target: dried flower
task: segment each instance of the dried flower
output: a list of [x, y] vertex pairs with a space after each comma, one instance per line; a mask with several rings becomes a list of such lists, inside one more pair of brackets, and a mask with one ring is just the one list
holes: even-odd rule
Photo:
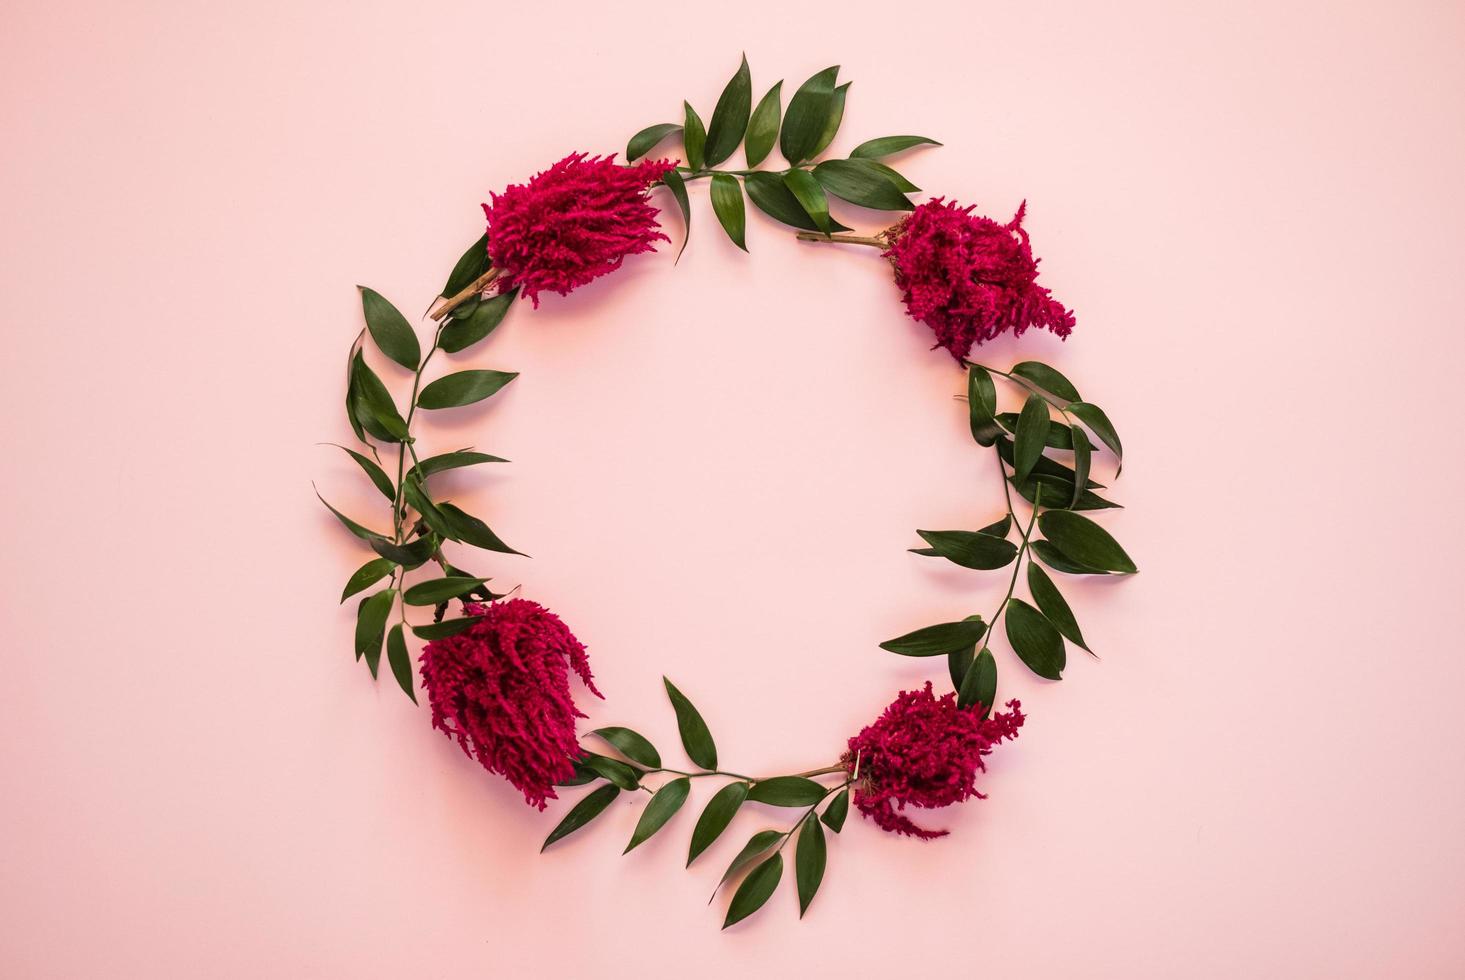
[[526, 802], [543, 810], [548, 799], [555, 799], [554, 784], [573, 775], [572, 759], [582, 754], [575, 733], [575, 718], [585, 717], [576, 707], [569, 690], [569, 670], [573, 669], [592, 693], [601, 696], [594, 686], [585, 649], [556, 615], [528, 599], [514, 599], [487, 605], [465, 603], [465, 614], [484, 617], [464, 632], [426, 644], [420, 659], [422, 679], [430, 699], [434, 727], [457, 739], [463, 750], [491, 772], [503, 775], [524, 794]]
[[613, 157], [592, 157], [576, 152], [522, 184], [510, 186], [483, 206], [488, 221], [490, 259], [501, 272], [497, 280], [500, 292], [519, 286], [537, 308], [539, 292], [546, 290], [564, 294], [618, 268], [626, 256], [654, 250], [654, 241], [667, 240], [655, 219], [659, 211], [647, 202], [648, 187], [674, 166], [670, 161], [648, 161], [632, 166], [615, 165]]
[[855, 806], [882, 829], [929, 840], [948, 833], [920, 828], [899, 810], [905, 807], [938, 808], [973, 797], [986, 798], [975, 786], [976, 773], [986, 771], [983, 759], [1000, 739], [1014, 739], [1024, 720], [1018, 700], [1008, 702], [1009, 711], [982, 719], [980, 707], [959, 708], [954, 692], [935, 698], [929, 680], [923, 690], [903, 692], [887, 707], [881, 717], [850, 739], [841, 763], [853, 774], [858, 759], [859, 779], [854, 797]]
[[1025, 212], [1025, 202], [1006, 226], [939, 198], [923, 204], [884, 234], [888, 244], [885, 254], [891, 261], [910, 316], [932, 327], [939, 345], [960, 361], [973, 347], [1010, 329], [1016, 337], [1031, 327], [1045, 327], [1066, 339], [1075, 323], [1072, 313], [1051, 297], [1049, 290], [1036, 284], [1038, 260], [1033, 257], [1027, 233], [1021, 225]]

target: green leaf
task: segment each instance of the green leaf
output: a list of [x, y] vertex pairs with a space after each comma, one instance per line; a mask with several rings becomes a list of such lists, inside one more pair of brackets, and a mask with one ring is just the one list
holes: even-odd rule
[[752, 785], [748, 797], [751, 801], [775, 806], [786, 807], [811, 806], [823, 799], [826, 794], [823, 786], [810, 779], [794, 776], [780, 776], [756, 782]]
[[327, 502], [316, 490], [318, 498], [352, 534], [364, 540], [371, 542], [381, 540], [385, 537], [361, 525], [339, 511]]
[[525, 554], [508, 545], [481, 520], [450, 503], [444, 502], [438, 505], [438, 509], [448, 521], [460, 541], [482, 549], [500, 553], [521, 555]]
[[376, 665], [384, 638], [386, 620], [390, 612], [397, 592], [395, 588], [387, 588], [363, 599], [359, 605], [354, 640], [354, 649], [357, 659], [366, 656], [373, 678], [376, 674]]
[[488, 270], [490, 263], [488, 252], [488, 235], [485, 233], [468, 248], [458, 260], [440, 294], [444, 297], [451, 297], [465, 289]]
[[664, 826], [669, 819], [682, 807], [686, 800], [690, 789], [690, 778], [681, 777], [665, 784], [655, 792], [643, 811], [631, 838], [623, 853], [627, 853], [648, 839]]
[[349, 579], [343, 591], [340, 602], [344, 603], [345, 599], [361, 591], [390, 574], [395, 566], [393, 562], [379, 557], [368, 561], [353, 573]]
[[747, 131], [745, 150], [748, 167], [755, 167], [767, 157], [778, 137], [781, 109], [781, 80], [773, 86], [758, 103], [751, 116]]
[[1055, 570], [1071, 574], [1108, 574], [1106, 571], [1081, 564], [1068, 557], [1049, 541], [1041, 539], [1034, 539], [1029, 546], [1042, 562]]
[[572, 760], [575, 774], [567, 779], [554, 783], [555, 787], [573, 787], [587, 784], [601, 778], [598, 773], [585, 767], [578, 760]]
[[730, 783], [720, 789], [711, 799], [700, 816], [692, 834], [687, 861], [688, 866], [719, 837], [729, 825], [748, 795], [749, 787], [747, 783], [739, 781]]
[[776, 853], [753, 869], [735, 892], [722, 928], [725, 929], [750, 915], [763, 906], [774, 891], [781, 877], [783, 867], [782, 856]]
[[744, 55], [738, 70], [725, 87], [719, 98], [709, 122], [705, 146], [705, 164], [710, 167], [715, 166], [730, 157], [742, 141], [750, 120], [751, 97], [751, 85], [748, 63]]
[[1031, 595], [1038, 608], [1064, 637], [1092, 653], [1084, 639], [1070, 607], [1050, 577], [1035, 563], [1029, 562], [1027, 568], [1027, 581]]
[[633, 790], [639, 788], [640, 771], [624, 762], [593, 753], [586, 753], [579, 761], [584, 766], [598, 773], [612, 783], [622, 789]]
[[1032, 472], [1043, 452], [1050, 420], [1047, 402], [1041, 396], [1034, 394], [1029, 396], [1020, 415], [1015, 435], [1014, 460], [1014, 480], [1018, 483], [1024, 482]]
[[408, 435], [407, 426], [397, 409], [388, 390], [379, 377], [366, 363], [359, 350], [352, 364], [352, 386], [356, 395], [353, 407], [356, 416], [367, 430], [382, 441], [400, 441]]
[[764, 854], [775, 844], [785, 836], [777, 831], [765, 830], [754, 834], [735, 857], [724, 873], [713, 893], [714, 898], [718, 889], [740, 871], [752, 863]]
[[783, 181], [798, 202], [800, 206], [813, 220], [819, 230], [827, 234], [830, 230], [830, 218], [827, 199], [823, 189], [808, 171], [797, 169], [791, 169], [783, 175]]
[[404, 693], [416, 704], [411, 662], [404, 638], [402, 624], [398, 623], [392, 627], [387, 636], [386, 646], [389, 664], [394, 676]]
[[376, 462], [368, 457], [347, 447], [336, 445], [353, 458], [373, 483], [388, 500], [395, 502], [395, 488], [391, 480]]
[[704, 155], [706, 138], [706, 132], [702, 121], [689, 102], [684, 102], [684, 114], [685, 118], [683, 136], [684, 147], [688, 165], [694, 170], [702, 170], [705, 165]]
[[413, 626], [412, 631], [418, 638], [430, 641], [453, 636], [465, 631], [485, 617], [480, 615], [453, 619], [421, 626]]
[[948, 654], [948, 672], [954, 689], [959, 690], [961, 684], [975, 657], [975, 645], [953, 651]]
[[[1045, 443], [1046, 447], [1068, 450], [1073, 450], [1072, 431], [1068, 425], [1056, 421], [1051, 421]], [[995, 415], [997, 423], [1004, 429], [1010, 432], [1014, 432], [1019, 418], [1018, 414], [1013, 412], [1006, 412]]]
[[1012, 516], [1009, 514], [998, 521], [979, 529], [979, 533], [990, 535], [1001, 538], [1006, 538], [1011, 531], [1012, 521]]
[[613, 726], [593, 730], [591, 734], [603, 739], [632, 761], [651, 769], [660, 769], [661, 759], [658, 752], [649, 740], [631, 729]]
[[840, 833], [847, 817], [849, 804], [850, 791], [847, 787], [837, 794], [824, 812], [821, 819], [826, 826], [836, 834]]
[[1070, 511], [1048, 511], [1039, 516], [1037, 524], [1047, 539], [1066, 555], [1081, 565], [1127, 575], [1137, 572], [1137, 567], [1112, 536], [1092, 520]]
[[455, 315], [443, 329], [439, 338], [439, 345], [446, 353], [457, 353], [486, 338], [502, 322], [519, 291], [518, 286], [478, 303], [467, 317]]
[[631, 162], [647, 154], [654, 146], [667, 137], [673, 134], [682, 132], [683, 126], [676, 124], [668, 123], [649, 126], [635, 134], [628, 143], [626, 151], [626, 162]]
[[724, 230], [735, 245], [746, 252], [747, 248], [745, 240], [746, 218], [745, 207], [740, 186], [736, 178], [730, 175], [718, 173], [711, 177], [710, 197], [714, 212]]
[[987, 631], [986, 625], [977, 618], [964, 621], [940, 624], [923, 628], [879, 644], [881, 648], [893, 653], [908, 656], [934, 656], [947, 654], [977, 644]]
[[681, 739], [687, 755], [697, 765], [705, 770], [717, 769], [717, 755], [714, 741], [701, 715], [693, 705], [668, 679], [663, 677], [664, 685], [675, 712]]
[[863, 160], [863, 165], [885, 176], [897, 190], [903, 193], [912, 193], [920, 191], [920, 188], [891, 167], [873, 160]]
[[353, 345], [351, 353], [348, 357], [345, 408], [348, 421], [355, 437], [362, 442], [366, 442], [366, 432], [356, 410], [359, 399], [355, 374], [355, 363], [360, 354], [360, 349], [364, 335], [364, 330]]
[[541, 848], [541, 852], [555, 842], [580, 829], [604, 811], [619, 794], [620, 790], [614, 784], [599, 787], [580, 800], [550, 833]]
[[797, 165], [810, 158], [824, 131], [833, 105], [833, 94], [839, 66], [834, 66], [813, 75], [798, 89], [789, 103], [780, 140], [781, 152], [791, 165]]
[[1106, 414], [1096, 405], [1079, 401], [1067, 405], [1066, 410], [1081, 421], [1107, 447], [1112, 451], [1120, 462], [1121, 470], [1123, 454], [1120, 438]]
[[460, 450], [429, 457], [420, 461], [409, 470], [409, 475], [419, 480], [443, 471], [485, 463], [509, 462], [502, 458], [474, 451]]
[[918, 136], [890, 136], [869, 140], [856, 147], [849, 155], [852, 158], [874, 159], [894, 154], [919, 145], [941, 146], [942, 144], [934, 140]]
[[1071, 430], [1075, 460], [1075, 479], [1071, 503], [1074, 508], [1078, 507], [1082, 500], [1083, 488], [1088, 484], [1091, 464], [1091, 450], [1089, 441], [1082, 429]]
[[415, 333], [403, 315], [388, 301], [377, 292], [367, 287], [357, 286], [361, 293], [364, 314], [368, 329], [376, 345], [389, 359], [410, 370], [416, 370], [421, 356], [419, 344]]
[[811, 814], [804, 819], [799, 835], [795, 865], [795, 877], [800, 906], [801, 919], [818, 890], [826, 868], [827, 854], [825, 837], [819, 820]]
[[[811, 231], [822, 230], [807, 213], [794, 195], [779, 176], [766, 172], [757, 172], [745, 176], [744, 184], [748, 197], [757, 208], [776, 220], [793, 227]], [[830, 231], [846, 231], [850, 229], [831, 218], [829, 224]]]
[[407, 569], [413, 569], [424, 563], [431, 557], [437, 546], [436, 540], [430, 535], [415, 539], [404, 544], [397, 544], [384, 538], [373, 538], [370, 543], [373, 549], [380, 555]]
[[487, 581], [488, 579], [458, 576], [446, 576], [414, 584], [403, 593], [404, 604], [416, 606], [429, 606], [438, 604], [465, 594]]
[[1080, 494], [1075, 505], [1072, 481], [1046, 474], [1035, 473], [1028, 481], [1020, 484], [1015, 481], [1009, 481], [1022, 497], [1031, 503], [1036, 502], [1045, 507], [1053, 509], [1093, 510], [1121, 508], [1119, 504], [1107, 500], [1088, 490]]
[[416, 478], [404, 479], [403, 487], [405, 501], [415, 510], [434, 532], [449, 540], [457, 540], [458, 536], [446, 517], [428, 495], [421, 483]]
[[1005, 618], [1007, 637], [1015, 652], [1033, 672], [1046, 679], [1059, 680], [1066, 663], [1066, 653], [1062, 638], [1057, 629], [1036, 609], [1019, 599], [1013, 598], [1008, 601]]
[[980, 532], [955, 530], [937, 531], [917, 530], [917, 534], [923, 538], [938, 555], [960, 566], [972, 569], [987, 570], [1001, 568], [1012, 562], [1017, 557], [1017, 547], [1007, 540]]
[[825, 126], [812, 151], [809, 155], [811, 159], [816, 158], [824, 152], [833, 141], [841, 123], [844, 112], [847, 92], [850, 86], [848, 82], [836, 87], [832, 94], [829, 112], [826, 118]]
[[684, 237], [676, 259], [679, 263], [680, 256], [684, 252], [690, 233], [690, 222], [691, 218], [690, 205], [684, 179], [676, 170], [669, 170], [661, 177], [661, 181], [671, 192], [681, 212], [684, 224]]
[[[1032, 468], [1032, 476], [1055, 477], [1071, 487], [1077, 478], [1074, 470], [1046, 456], [1040, 456]], [[1012, 442], [1004, 437], [998, 437], [997, 448], [1004, 462], [1014, 465], [1015, 457]], [[1101, 489], [1105, 485], [1089, 479], [1086, 485], [1088, 489]], [[1060, 423], [1050, 423], [1050, 430], [1058, 425]]]
[[882, 167], [869, 161], [859, 160], [827, 160], [814, 167], [813, 175], [829, 194], [855, 205], [880, 210], [914, 210], [913, 206]]
[[425, 409], [441, 409], [465, 406], [490, 397], [518, 376], [516, 372], [505, 372], [489, 370], [468, 370], [447, 375], [428, 384], [421, 392], [418, 398], [418, 407]]
[[986, 717], [994, 706], [997, 672], [994, 658], [989, 649], [984, 649], [974, 659], [963, 678], [958, 690], [958, 706], [964, 708], [980, 703], [983, 707], [982, 717]]
[[971, 364], [968, 374], [968, 399], [971, 432], [974, 439], [980, 446], [992, 446], [1000, 431], [995, 419], [996, 407], [996, 394], [995, 385], [988, 371], [980, 365]]
[[1063, 375], [1049, 366], [1037, 361], [1025, 361], [1012, 366], [1010, 373], [1031, 382], [1039, 388], [1052, 394], [1065, 401], [1079, 401], [1081, 397], [1075, 386]]

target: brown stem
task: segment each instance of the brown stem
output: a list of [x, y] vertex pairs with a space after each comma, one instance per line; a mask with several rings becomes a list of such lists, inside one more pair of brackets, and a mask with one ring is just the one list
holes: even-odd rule
[[452, 297], [446, 299], [435, 309], [429, 315], [435, 321], [440, 321], [450, 312], [474, 296], [483, 292], [500, 274], [500, 270], [491, 268], [466, 287]]
[[887, 245], [884, 239], [880, 237], [834, 234], [827, 235], [822, 233], [802, 231], [797, 233], [796, 238], [801, 241], [820, 242], [827, 242], [864, 245], [884, 249]]

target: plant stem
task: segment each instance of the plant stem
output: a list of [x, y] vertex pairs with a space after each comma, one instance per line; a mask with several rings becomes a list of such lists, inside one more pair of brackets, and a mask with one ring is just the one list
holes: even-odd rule
[[[1039, 510], [1037, 501], [1041, 499], [1041, 481], [1036, 481], [1033, 507], [1027, 529], [1023, 529], [1018, 525], [1012, 511], [1010, 497], [1007, 502], [1009, 515], [1013, 517], [1022, 538], [1022, 543], [1014, 560], [1014, 568], [1006, 594], [990, 619], [984, 640], [990, 639], [996, 629], [998, 619], [1004, 612], [1013, 595], [1023, 560], [1030, 548], [1030, 538]], [[1006, 485], [1006, 471], [999, 454], [998, 458], [999, 468], [1003, 477], [1004, 489]]]
[[818, 232], [801, 231], [796, 234], [796, 238], [801, 241], [850, 244], [864, 245], [884, 249], [887, 244], [883, 239], [877, 236], [864, 236], [840, 234], [826, 234]]
[[[404, 484], [405, 461], [409, 448], [416, 463], [416, 452], [405, 439], [399, 443], [399, 454], [397, 470], [396, 495], [393, 505], [395, 543], [402, 544], [406, 506]], [[422, 374], [435, 353], [439, 348], [442, 326], [436, 329], [433, 343], [415, 372], [408, 411], [405, 418], [405, 422], [410, 439], [410, 428], [415, 415]]]
[[501, 270], [491, 268], [476, 279], [468, 286], [461, 290], [452, 297], [446, 299], [429, 314], [434, 321], [440, 321], [450, 312], [475, 295], [479, 294], [500, 275]]

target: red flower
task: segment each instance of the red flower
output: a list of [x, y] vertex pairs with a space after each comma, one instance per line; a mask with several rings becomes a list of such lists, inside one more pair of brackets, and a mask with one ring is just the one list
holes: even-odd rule
[[905, 807], [938, 808], [974, 797], [986, 798], [975, 786], [976, 773], [986, 771], [983, 759], [1000, 739], [1014, 739], [1024, 720], [1018, 700], [1007, 702], [1011, 711], [983, 719], [979, 708], [958, 708], [954, 692], [935, 698], [929, 681], [923, 690], [903, 692], [887, 707], [881, 717], [850, 739], [842, 763], [852, 774], [858, 764], [859, 779], [854, 797], [855, 806], [882, 829], [929, 840], [948, 833], [920, 828], [899, 810]]
[[1038, 261], [1033, 256], [1027, 234], [1021, 226], [1026, 202], [1006, 226], [939, 198], [921, 205], [886, 233], [887, 255], [894, 265], [897, 284], [903, 291], [909, 315], [933, 328], [938, 346], [947, 349], [959, 362], [973, 347], [1010, 329], [1017, 336], [1032, 326], [1045, 327], [1065, 339], [1075, 323], [1073, 314], [1052, 298], [1049, 290], [1036, 284]]
[[489, 772], [503, 775], [523, 793], [527, 802], [543, 810], [547, 799], [555, 799], [554, 784], [573, 776], [572, 759], [582, 754], [575, 735], [575, 718], [582, 717], [570, 694], [568, 672], [572, 668], [592, 693], [601, 696], [594, 686], [585, 649], [556, 615], [529, 600], [513, 599], [486, 606], [465, 603], [465, 613], [484, 617], [465, 632], [426, 644], [420, 659], [422, 678], [430, 699], [434, 727], [457, 739], [466, 754], [476, 758]]
[[564, 294], [618, 268], [626, 256], [653, 250], [656, 240], [668, 240], [655, 220], [658, 211], [647, 203], [647, 188], [674, 166], [670, 161], [643, 162], [634, 166], [616, 166], [613, 156], [590, 158], [581, 152], [565, 158], [524, 184], [512, 185], [483, 206], [488, 221], [490, 261], [502, 272], [496, 282], [501, 293], [518, 285], [537, 307], [539, 292], [546, 290]]

